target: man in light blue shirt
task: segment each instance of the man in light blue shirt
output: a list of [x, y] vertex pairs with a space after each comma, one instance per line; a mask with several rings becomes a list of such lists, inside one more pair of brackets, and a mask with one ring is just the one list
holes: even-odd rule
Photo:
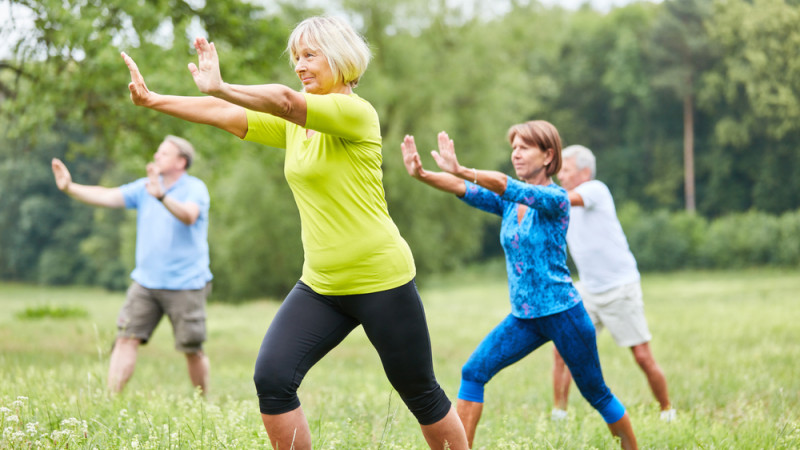
[[194, 149], [187, 140], [174, 136], [167, 136], [154, 155], [154, 161], [147, 165], [147, 177], [115, 188], [81, 185], [73, 182], [66, 166], [59, 159], [53, 159], [52, 167], [57, 187], [70, 196], [84, 203], [102, 207], [137, 209], [136, 266], [131, 275], [133, 280], [117, 320], [118, 334], [111, 355], [107, 386], [114, 392], [120, 392], [132, 375], [135, 367], [139, 345], [146, 343], [165, 313], [172, 323], [176, 349], [186, 354], [189, 373], [192, 383], [204, 393], [208, 391], [209, 361], [201, 347], [206, 338], [205, 305], [212, 277], [209, 267], [209, 253], [207, 235], [210, 200], [207, 188], [202, 181], [186, 173], [194, 157]]

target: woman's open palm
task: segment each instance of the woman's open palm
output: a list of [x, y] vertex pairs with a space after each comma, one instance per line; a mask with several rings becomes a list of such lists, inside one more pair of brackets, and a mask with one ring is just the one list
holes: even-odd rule
[[197, 51], [198, 57], [198, 64], [190, 63], [189, 68], [195, 83], [200, 91], [207, 94], [213, 93], [219, 91], [222, 85], [221, 73], [220, 72], [218, 55], [213, 43], [209, 43], [205, 38], [199, 37], [195, 39], [194, 46]]
[[431, 151], [432, 156], [441, 170], [452, 174], [456, 174], [460, 166], [456, 157], [453, 140], [449, 138], [448, 134], [443, 131], [438, 134], [438, 141], [439, 151]]

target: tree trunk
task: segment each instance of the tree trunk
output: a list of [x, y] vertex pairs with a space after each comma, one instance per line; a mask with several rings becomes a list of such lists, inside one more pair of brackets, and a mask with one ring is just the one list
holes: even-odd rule
[[687, 211], [693, 213], [696, 211], [695, 200], [694, 154], [693, 103], [693, 98], [692, 94], [687, 94], [684, 98], [683, 113], [684, 111], [684, 176], [685, 206]]

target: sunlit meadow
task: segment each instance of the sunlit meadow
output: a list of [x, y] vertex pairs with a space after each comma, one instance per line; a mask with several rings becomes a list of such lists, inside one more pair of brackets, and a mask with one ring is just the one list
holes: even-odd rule
[[[116, 314], [125, 294], [87, 288], [54, 288], [3, 283], [0, 296], [0, 449], [197, 449], [210, 448], [245, 449], [269, 447], [261, 422], [252, 381], [253, 365], [263, 334], [279, 303], [268, 299], [237, 305], [212, 303], [209, 308], [207, 352], [212, 362], [211, 390], [205, 399], [192, 390], [182, 355], [174, 351], [170, 325], [162, 321], [151, 342], [141, 349], [135, 375], [122, 395], [112, 396], [105, 391], [105, 379]], [[652, 349], [667, 375], [671, 397], [679, 413], [675, 422], [663, 423], [645, 380], [627, 349], [617, 348], [606, 332], [597, 337], [607, 383], [629, 409], [641, 448], [800, 448], [800, 327], [797, 303], [800, 281], [797, 271], [699, 272], [644, 276], [643, 283], [647, 314], [653, 336]], [[309, 420], [316, 449], [426, 449], [418, 426], [384, 376], [378, 358], [361, 331], [357, 330], [311, 371], [300, 389], [300, 397]], [[549, 344], [497, 375], [487, 387], [484, 414], [476, 435], [475, 449], [616, 448], [603, 422], [573, 388], [566, 423], [550, 421], [552, 402], [550, 378], [551, 348]], [[457, 392], [461, 365], [480, 340], [508, 311], [507, 290], [500, 266], [490, 266], [420, 283], [433, 343], [434, 361], [439, 381], [452, 398]]]

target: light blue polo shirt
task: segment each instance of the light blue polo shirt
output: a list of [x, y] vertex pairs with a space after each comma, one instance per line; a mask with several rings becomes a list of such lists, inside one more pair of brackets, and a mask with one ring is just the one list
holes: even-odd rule
[[142, 178], [130, 183], [120, 186], [124, 199], [126, 208], [137, 210], [136, 266], [131, 275], [132, 279], [146, 288], [153, 289], [186, 290], [203, 288], [212, 278], [209, 266], [210, 262], [207, 236], [209, 217], [210, 198], [206, 185], [196, 177], [184, 174], [165, 193], [173, 199], [182, 202], [190, 201], [198, 205], [200, 210], [199, 218], [192, 226], [185, 225], [169, 212], [163, 204], [146, 191], [147, 178]]

